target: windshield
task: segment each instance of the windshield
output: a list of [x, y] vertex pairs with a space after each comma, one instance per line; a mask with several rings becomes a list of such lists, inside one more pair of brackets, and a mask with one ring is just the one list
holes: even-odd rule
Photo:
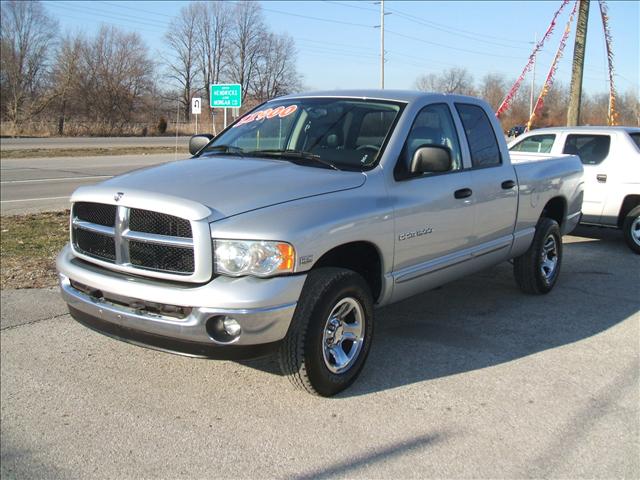
[[202, 155], [227, 154], [243, 157], [247, 156], [256, 157], [275, 158], [315, 167], [348, 170], [366, 170], [376, 165], [386, 140], [403, 106], [401, 103], [355, 99], [317, 98], [303, 98], [268, 102], [240, 119], [202, 150]]

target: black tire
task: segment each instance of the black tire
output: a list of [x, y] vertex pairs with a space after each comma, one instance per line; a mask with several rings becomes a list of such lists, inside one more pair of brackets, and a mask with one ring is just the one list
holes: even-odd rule
[[623, 223], [623, 234], [625, 241], [630, 249], [637, 254], [640, 254], [640, 240], [638, 236], [640, 232], [640, 206], [635, 206], [626, 216]]
[[[309, 272], [290, 327], [278, 353], [280, 367], [282, 371], [296, 387], [317, 395], [328, 397], [336, 394], [351, 385], [360, 373], [369, 352], [373, 335], [373, 300], [369, 287], [360, 275], [350, 270], [335, 268], [320, 268]], [[352, 299], [362, 308], [353, 315], [360, 315], [363, 334], [363, 338], [354, 354], [353, 360], [344, 372], [335, 373], [330, 370], [325, 361], [325, 335], [329, 317], [342, 301], [351, 302]], [[351, 342], [351, 349], [356, 344]]]
[[[514, 259], [514, 274], [516, 282], [522, 291], [529, 294], [546, 294], [552, 290], [559, 276], [562, 260], [562, 239], [558, 223], [553, 219], [542, 217], [538, 222], [533, 242], [527, 252]], [[553, 250], [546, 251], [552, 243]], [[553, 268], [547, 266], [553, 264]]]

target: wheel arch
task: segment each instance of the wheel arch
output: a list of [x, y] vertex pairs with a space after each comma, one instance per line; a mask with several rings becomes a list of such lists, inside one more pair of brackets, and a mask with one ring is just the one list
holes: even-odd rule
[[374, 243], [367, 241], [354, 241], [333, 247], [322, 255], [313, 265], [311, 270], [326, 267], [335, 267], [348, 269], [354, 271], [362, 276], [370, 288], [374, 302], [378, 301], [382, 293], [383, 271], [383, 261], [381, 251]]
[[567, 202], [562, 196], [558, 196], [551, 199], [547, 202], [542, 210], [541, 217], [551, 218], [557, 222], [561, 228], [561, 230], [566, 218], [567, 206]]
[[625, 197], [622, 203], [618, 216], [617, 224], [618, 228], [622, 228], [625, 218], [630, 211], [637, 206], [640, 205], [640, 195], [636, 194], [630, 194]]

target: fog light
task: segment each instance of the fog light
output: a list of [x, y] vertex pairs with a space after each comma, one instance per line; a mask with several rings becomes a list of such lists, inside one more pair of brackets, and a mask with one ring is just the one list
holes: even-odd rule
[[238, 336], [241, 332], [241, 327], [239, 323], [234, 319], [229, 317], [225, 317], [223, 321], [223, 326], [226, 333], [231, 336], [234, 337]]
[[242, 332], [241, 330], [241, 326], [238, 321], [230, 317], [222, 315], [214, 315], [207, 320], [205, 326], [208, 335], [216, 342], [224, 344], [230, 344], [238, 341]]

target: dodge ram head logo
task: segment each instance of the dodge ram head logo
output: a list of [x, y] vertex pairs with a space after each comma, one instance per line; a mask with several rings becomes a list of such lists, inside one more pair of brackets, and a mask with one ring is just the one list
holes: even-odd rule
[[114, 200], [117, 202], [123, 197], [124, 193], [122, 192], [117, 192], [114, 196]]

